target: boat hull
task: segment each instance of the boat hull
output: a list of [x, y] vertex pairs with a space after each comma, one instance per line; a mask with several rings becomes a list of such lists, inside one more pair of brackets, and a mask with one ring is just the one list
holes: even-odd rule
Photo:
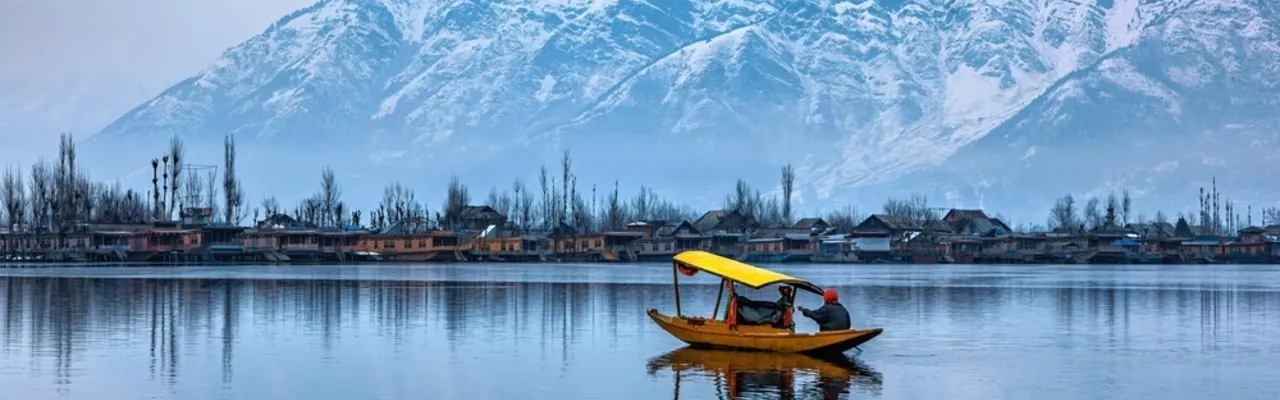
[[650, 309], [647, 314], [659, 326], [673, 336], [695, 348], [744, 350], [777, 352], [784, 353], [825, 354], [842, 353], [866, 342], [879, 335], [883, 329], [850, 330], [809, 333], [794, 333], [788, 330], [758, 325], [741, 325], [731, 328], [723, 321], [706, 319], [674, 317], [665, 315]]

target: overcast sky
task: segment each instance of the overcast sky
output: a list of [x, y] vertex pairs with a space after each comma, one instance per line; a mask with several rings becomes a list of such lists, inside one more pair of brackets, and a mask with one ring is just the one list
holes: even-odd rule
[[199, 70], [223, 50], [264, 30], [270, 23], [291, 11], [311, 4], [314, 0], [2, 0], [0, 4], [0, 61], [0, 75], [11, 81], [47, 81], [67, 78], [132, 77], [150, 82], [177, 81]]
[[0, 107], [13, 112], [0, 115], [0, 164], [29, 164], [37, 155], [51, 156], [58, 132], [71, 131], [83, 138], [169, 86], [200, 71], [226, 49], [263, 31], [275, 20], [316, 0], [0, 0]]

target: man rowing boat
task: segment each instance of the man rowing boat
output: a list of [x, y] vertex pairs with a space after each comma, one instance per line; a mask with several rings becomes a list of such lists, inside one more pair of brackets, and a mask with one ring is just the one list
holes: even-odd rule
[[851, 326], [850, 318], [847, 309], [839, 303], [838, 296], [835, 290], [831, 289], [826, 289], [823, 294], [824, 305], [814, 311], [800, 306], [796, 307], [803, 315], [815, 321], [819, 326], [819, 331], [827, 331], [848, 330]]

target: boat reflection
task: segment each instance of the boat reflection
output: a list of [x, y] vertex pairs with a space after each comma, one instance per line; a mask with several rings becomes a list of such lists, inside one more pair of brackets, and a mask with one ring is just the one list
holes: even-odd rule
[[792, 353], [748, 352], [702, 349], [685, 347], [652, 359], [648, 363], [648, 373], [655, 376], [659, 371], [670, 370], [674, 375], [674, 399], [680, 398], [682, 380], [691, 377], [707, 379], [712, 382], [718, 399], [828, 399], [847, 398], [851, 388], [856, 387], [864, 391], [878, 393], [882, 382], [881, 375], [857, 361], [846, 356], [836, 355], [818, 357]]

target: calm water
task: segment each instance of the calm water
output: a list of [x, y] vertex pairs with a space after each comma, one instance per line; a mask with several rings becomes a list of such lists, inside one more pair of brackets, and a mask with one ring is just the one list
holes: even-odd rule
[[[1280, 390], [1280, 266], [1236, 266], [798, 266], [778, 268], [838, 289], [857, 327], [884, 327], [885, 333], [839, 360], [689, 350], [648, 321], [644, 309], [674, 310], [668, 265], [575, 265], [467, 264], [431, 266], [292, 266], [276, 267], [0, 269], [0, 399], [395, 399], [732, 398], [854, 398], [921, 399], [952, 398], [1278, 399]], [[684, 311], [709, 313], [715, 301], [715, 279], [698, 275], [681, 288]], [[817, 307], [819, 297], [802, 293], [797, 303]], [[813, 321], [800, 319], [797, 330], [814, 331]]]

